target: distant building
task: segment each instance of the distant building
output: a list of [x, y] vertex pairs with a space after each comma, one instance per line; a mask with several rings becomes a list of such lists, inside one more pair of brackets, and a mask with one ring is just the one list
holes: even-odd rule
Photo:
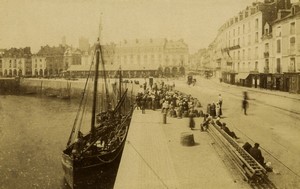
[[31, 56], [32, 56], [30, 47], [27, 47], [23, 48], [18, 48], [20, 49], [15, 48], [7, 49], [9, 50], [4, 50], [4, 53], [2, 53], [2, 59], [1, 63], [2, 71], [2, 75], [6, 77], [19, 76], [30, 76], [32, 73]]
[[165, 59], [162, 63], [166, 75], [172, 75], [174, 76], [179, 74], [181, 75], [185, 73], [185, 69], [190, 66], [189, 65], [189, 54], [188, 45], [182, 40], [184, 39], [181, 39], [177, 41], [171, 41], [173, 40], [166, 41], [165, 47], [164, 47], [163, 51]]
[[[265, 43], [265, 52], [270, 54], [269, 57], [270, 61], [266, 62], [265, 66], [267, 73], [272, 73], [272, 75], [267, 75], [270, 77], [265, 77], [265, 88], [270, 87], [267, 85], [272, 85], [273, 89], [281, 90], [296, 93], [300, 93], [300, 3], [295, 3], [288, 9], [283, 10], [279, 11], [278, 17], [272, 24], [272, 37], [269, 41]], [[273, 48], [268, 47], [268, 43]], [[269, 50], [273, 49], [273, 51]]]
[[64, 55], [66, 48], [67, 47], [61, 46], [63, 45], [56, 47], [51, 47], [47, 45], [43, 47], [42, 46], [38, 53], [33, 55], [32, 58], [32, 70], [33, 76], [37, 76], [41, 77], [46, 76], [51, 76], [58, 75], [62, 73], [64, 69]]
[[205, 55], [207, 51], [207, 49], [200, 49], [195, 53], [190, 55], [189, 57], [190, 65], [190, 69], [193, 70], [200, 70], [204, 68], [205, 67], [206, 67], [204, 60]]
[[[284, 11], [290, 8], [291, 4], [289, 0], [266, 0], [263, 2], [256, 2], [242, 11], [222, 25], [218, 32], [218, 35], [211, 45], [210, 54], [211, 60], [211, 64], [220, 67], [218, 75], [226, 82], [231, 83], [238, 83], [247, 86], [253, 86], [257, 87], [260, 83], [260, 73], [264, 73], [266, 68], [265, 63], [266, 63], [264, 51], [265, 45], [264, 36], [270, 35], [268, 34], [272, 32], [272, 27], [268, 27], [276, 20], [278, 14], [284, 14]], [[270, 58], [268, 61], [272, 61]]]
[[[102, 48], [102, 56], [105, 64], [105, 68], [108, 72], [108, 77], [116, 77], [117, 71], [121, 68], [123, 72], [123, 77], [143, 77], [163, 75], [168, 76], [174, 76], [180, 74], [184, 74], [185, 70], [189, 63], [189, 59], [188, 46], [182, 39], [177, 41], [169, 41], [166, 39], [137, 39], [133, 40], [125, 40], [116, 44], [112, 43], [101, 46]], [[84, 75], [88, 72], [89, 66], [71, 66], [68, 71], [81, 73], [78, 75]], [[85, 61], [89, 59], [85, 56]], [[90, 48], [94, 50], [94, 47]]]
[[0, 77], [3, 76], [3, 70], [2, 67], [3, 69], [2, 58], [3, 57], [5, 50], [4, 49], [0, 49]]
[[66, 49], [64, 53], [63, 66], [64, 64], [64, 70], [66, 70], [72, 65], [81, 65], [81, 51], [78, 49], [74, 49], [69, 47], [69, 48]]

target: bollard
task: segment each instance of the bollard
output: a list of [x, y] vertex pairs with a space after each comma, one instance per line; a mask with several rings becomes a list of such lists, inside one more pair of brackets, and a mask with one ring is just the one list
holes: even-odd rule
[[166, 124], [167, 122], [167, 114], [165, 113], [163, 113], [163, 124]]

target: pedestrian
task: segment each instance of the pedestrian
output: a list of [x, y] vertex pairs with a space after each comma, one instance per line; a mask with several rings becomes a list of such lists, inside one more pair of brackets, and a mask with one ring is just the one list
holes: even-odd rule
[[222, 108], [223, 99], [222, 98], [221, 94], [219, 94], [218, 101], [220, 105], [220, 108]]
[[212, 117], [208, 114], [205, 114], [203, 121], [200, 125], [200, 131], [202, 132], [207, 130], [209, 126], [209, 125], [212, 121]]
[[236, 132], [230, 131], [230, 129], [226, 126], [226, 122], [225, 124], [223, 121], [222, 126], [223, 131], [233, 138], [235, 139], [239, 139], [239, 137], [236, 137], [238, 136], [234, 133]]
[[195, 127], [194, 115], [192, 114], [190, 114], [189, 117], [190, 121], [189, 119], [189, 126], [192, 131]]
[[140, 109], [142, 110], [142, 114], [145, 114], [146, 104], [146, 98], [144, 97], [142, 97], [141, 101], [141, 105]]
[[247, 115], [247, 111], [249, 104], [248, 106], [248, 102], [246, 98], [244, 98], [242, 102], [242, 107], [244, 111], [244, 115]]
[[221, 116], [221, 108], [219, 102], [217, 102], [216, 105], [216, 116], [219, 117]]
[[260, 148], [259, 150], [259, 145], [260, 144], [256, 143], [255, 142], [254, 147], [251, 148], [249, 152], [252, 157], [259, 163], [263, 166], [265, 165], [264, 160], [264, 156], [263, 158]]
[[211, 106], [211, 113], [210, 111], [211, 114], [210, 115], [214, 118], [216, 115], [216, 106], [214, 102], [213, 102]]
[[217, 126], [219, 126], [221, 129], [222, 125], [222, 124], [220, 120], [220, 117], [217, 117], [216, 122], [215, 122]]

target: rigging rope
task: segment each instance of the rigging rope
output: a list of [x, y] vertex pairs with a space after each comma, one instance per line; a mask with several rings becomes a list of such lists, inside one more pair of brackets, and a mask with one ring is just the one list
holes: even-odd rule
[[129, 145], [130, 143], [131, 145], [134, 150], [140, 157], [144, 162], [150, 169], [159, 180], [165, 187], [165, 188], [169, 188], [160, 177], [150, 165], [138, 151], [133, 144], [129, 141], [128, 140]]
[[[69, 137], [67, 144], [68, 147], [71, 143], [72, 137], [74, 141], [76, 139], [74, 138], [73, 138], [76, 127], [76, 126], [80, 112], [83, 105], [83, 102], [85, 95], [88, 81], [91, 74], [91, 69], [94, 63], [94, 57], [95, 59], [94, 55], [93, 57], [90, 67], [88, 76], [86, 80], [84, 88], [80, 102], [80, 103], [75, 119], [72, 129], [72, 130]], [[94, 49], [94, 54], [95, 54], [96, 49], [95, 51]]]

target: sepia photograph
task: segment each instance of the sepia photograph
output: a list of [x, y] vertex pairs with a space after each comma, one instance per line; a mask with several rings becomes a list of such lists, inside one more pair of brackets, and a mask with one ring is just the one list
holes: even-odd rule
[[300, 189], [300, 0], [0, 0], [0, 189]]

